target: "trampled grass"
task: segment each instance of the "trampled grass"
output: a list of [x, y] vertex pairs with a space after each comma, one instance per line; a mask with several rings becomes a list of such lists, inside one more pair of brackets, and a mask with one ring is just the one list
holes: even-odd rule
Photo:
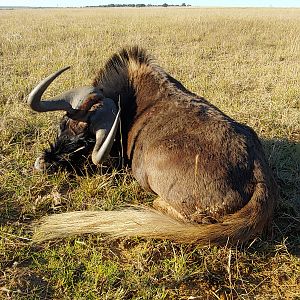
[[[0, 115], [0, 298], [9, 299], [253, 299], [300, 299], [300, 61], [300, 9], [161, 9], [76, 9], [0, 11]], [[74, 87], [91, 83], [94, 75], [110, 55], [124, 46], [134, 44], [145, 47], [169, 73], [191, 90], [203, 96], [232, 117], [253, 127], [262, 140], [270, 163], [280, 188], [280, 198], [274, 219], [272, 239], [259, 239], [243, 247], [225, 248], [178, 245], [170, 242], [139, 239], [104, 240], [101, 236], [84, 236], [38, 245], [31, 244], [32, 225], [44, 215], [73, 210], [113, 209], [130, 204], [151, 204], [155, 196], [142, 190], [127, 170], [108, 172], [104, 169], [82, 177], [62, 172], [51, 174], [35, 174], [32, 169], [35, 158], [47, 145], [47, 141], [54, 138], [60, 113], [37, 114], [30, 111], [25, 102], [30, 91], [39, 80], [61, 67], [71, 65], [72, 69], [51, 85], [47, 97]]]

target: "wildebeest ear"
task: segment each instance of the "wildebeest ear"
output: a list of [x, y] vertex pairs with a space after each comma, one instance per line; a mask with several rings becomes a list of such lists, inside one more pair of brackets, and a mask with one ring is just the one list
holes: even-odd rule
[[90, 93], [85, 95], [85, 99], [79, 103], [80, 99], [79, 97], [79, 101], [76, 97], [72, 104], [75, 107], [71, 113], [66, 113], [67, 117], [73, 120], [84, 122], [90, 122], [91, 115], [92, 116], [94, 116], [94, 111], [95, 111], [102, 107], [103, 103], [103, 95], [97, 91], [95, 92], [91, 91]]
[[92, 160], [94, 164], [101, 164], [109, 153], [113, 144], [114, 140], [118, 127], [120, 116], [120, 109], [118, 110], [113, 100], [106, 97], [103, 101], [103, 106], [96, 111], [90, 120], [90, 129], [95, 133], [96, 137], [96, 142], [92, 154]]

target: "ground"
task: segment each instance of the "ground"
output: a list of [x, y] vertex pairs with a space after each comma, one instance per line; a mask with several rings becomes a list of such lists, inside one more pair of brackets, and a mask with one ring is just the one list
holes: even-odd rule
[[[300, 9], [214, 9], [176, 8], [102, 9], [68, 9], [0, 10], [0, 115], [0, 298], [7, 299], [300, 299], [300, 75]], [[54, 138], [61, 113], [34, 113], [26, 106], [26, 99], [30, 91], [40, 79], [62, 67], [70, 65], [72, 69], [55, 81], [45, 96], [54, 95], [68, 89], [91, 83], [96, 72], [114, 52], [125, 46], [136, 44], [144, 47], [154, 56], [160, 65], [189, 89], [207, 99], [233, 118], [250, 126], [259, 134], [280, 190], [280, 196], [270, 235], [233, 248], [201, 247], [194, 245], [181, 245], [165, 241], [134, 239], [107, 240], [102, 236], [89, 235], [36, 245], [31, 240], [34, 223], [49, 214], [77, 210], [111, 210], [130, 204], [151, 204], [155, 196], [142, 190], [130, 174], [130, 170], [108, 171], [104, 168], [79, 176], [63, 172], [52, 174], [35, 173], [32, 168], [35, 158]]]

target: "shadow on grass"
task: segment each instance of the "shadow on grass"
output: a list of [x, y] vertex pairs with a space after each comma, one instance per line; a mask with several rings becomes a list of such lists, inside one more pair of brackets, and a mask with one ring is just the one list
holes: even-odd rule
[[275, 179], [279, 187], [279, 191], [280, 195], [277, 206], [275, 210], [274, 221], [274, 234], [273, 239], [275, 243], [285, 240], [285, 243], [288, 248], [289, 252], [300, 257], [300, 143], [295, 142], [284, 139], [272, 140], [261, 140], [270, 165], [274, 173]]

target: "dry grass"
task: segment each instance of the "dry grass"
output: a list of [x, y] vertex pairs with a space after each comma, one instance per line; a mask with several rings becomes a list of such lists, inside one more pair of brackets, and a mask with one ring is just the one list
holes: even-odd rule
[[[73, 9], [0, 11], [0, 104], [0, 227], [0, 298], [15, 299], [268, 299], [300, 299], [300, 66], [300, 10], [284, 9], [148, 9]], [[48, 95], [52, 95], [72, 87], [89, 84], [97, 70], [113, 52], [124, 46], [137, 44], [148, 49], [165, 69], [193, 91], [204, 96], [232, 117], [253, 127], [262, 139], [271, 165], [279, 185], [281, 198], [275, 216], [272, 240], [260, 239], [249, 245], [232, 249], [178, 245], [165, 241], [149, 241], [138, 239], [103, 241], [101, 236], [86, 236], [38, 246], [31, 244], [31, 224], [46, 214], [83, 209], [113, 209], [126, 204], [151, 203], [154, 196], [143, 191], [126, 170], [110, 173], [100, 170], [96, 174], [79, 177], [62, 172], [51, 175], [32, 173], [32, 166], [35, 158], [54, 136], [60, 114], [37, 114], [30, 111], [25, 103], [28, 93], [38, 80], [63, 66], [72, 65], [72, 70], [60, 78], [50, 89]]]

